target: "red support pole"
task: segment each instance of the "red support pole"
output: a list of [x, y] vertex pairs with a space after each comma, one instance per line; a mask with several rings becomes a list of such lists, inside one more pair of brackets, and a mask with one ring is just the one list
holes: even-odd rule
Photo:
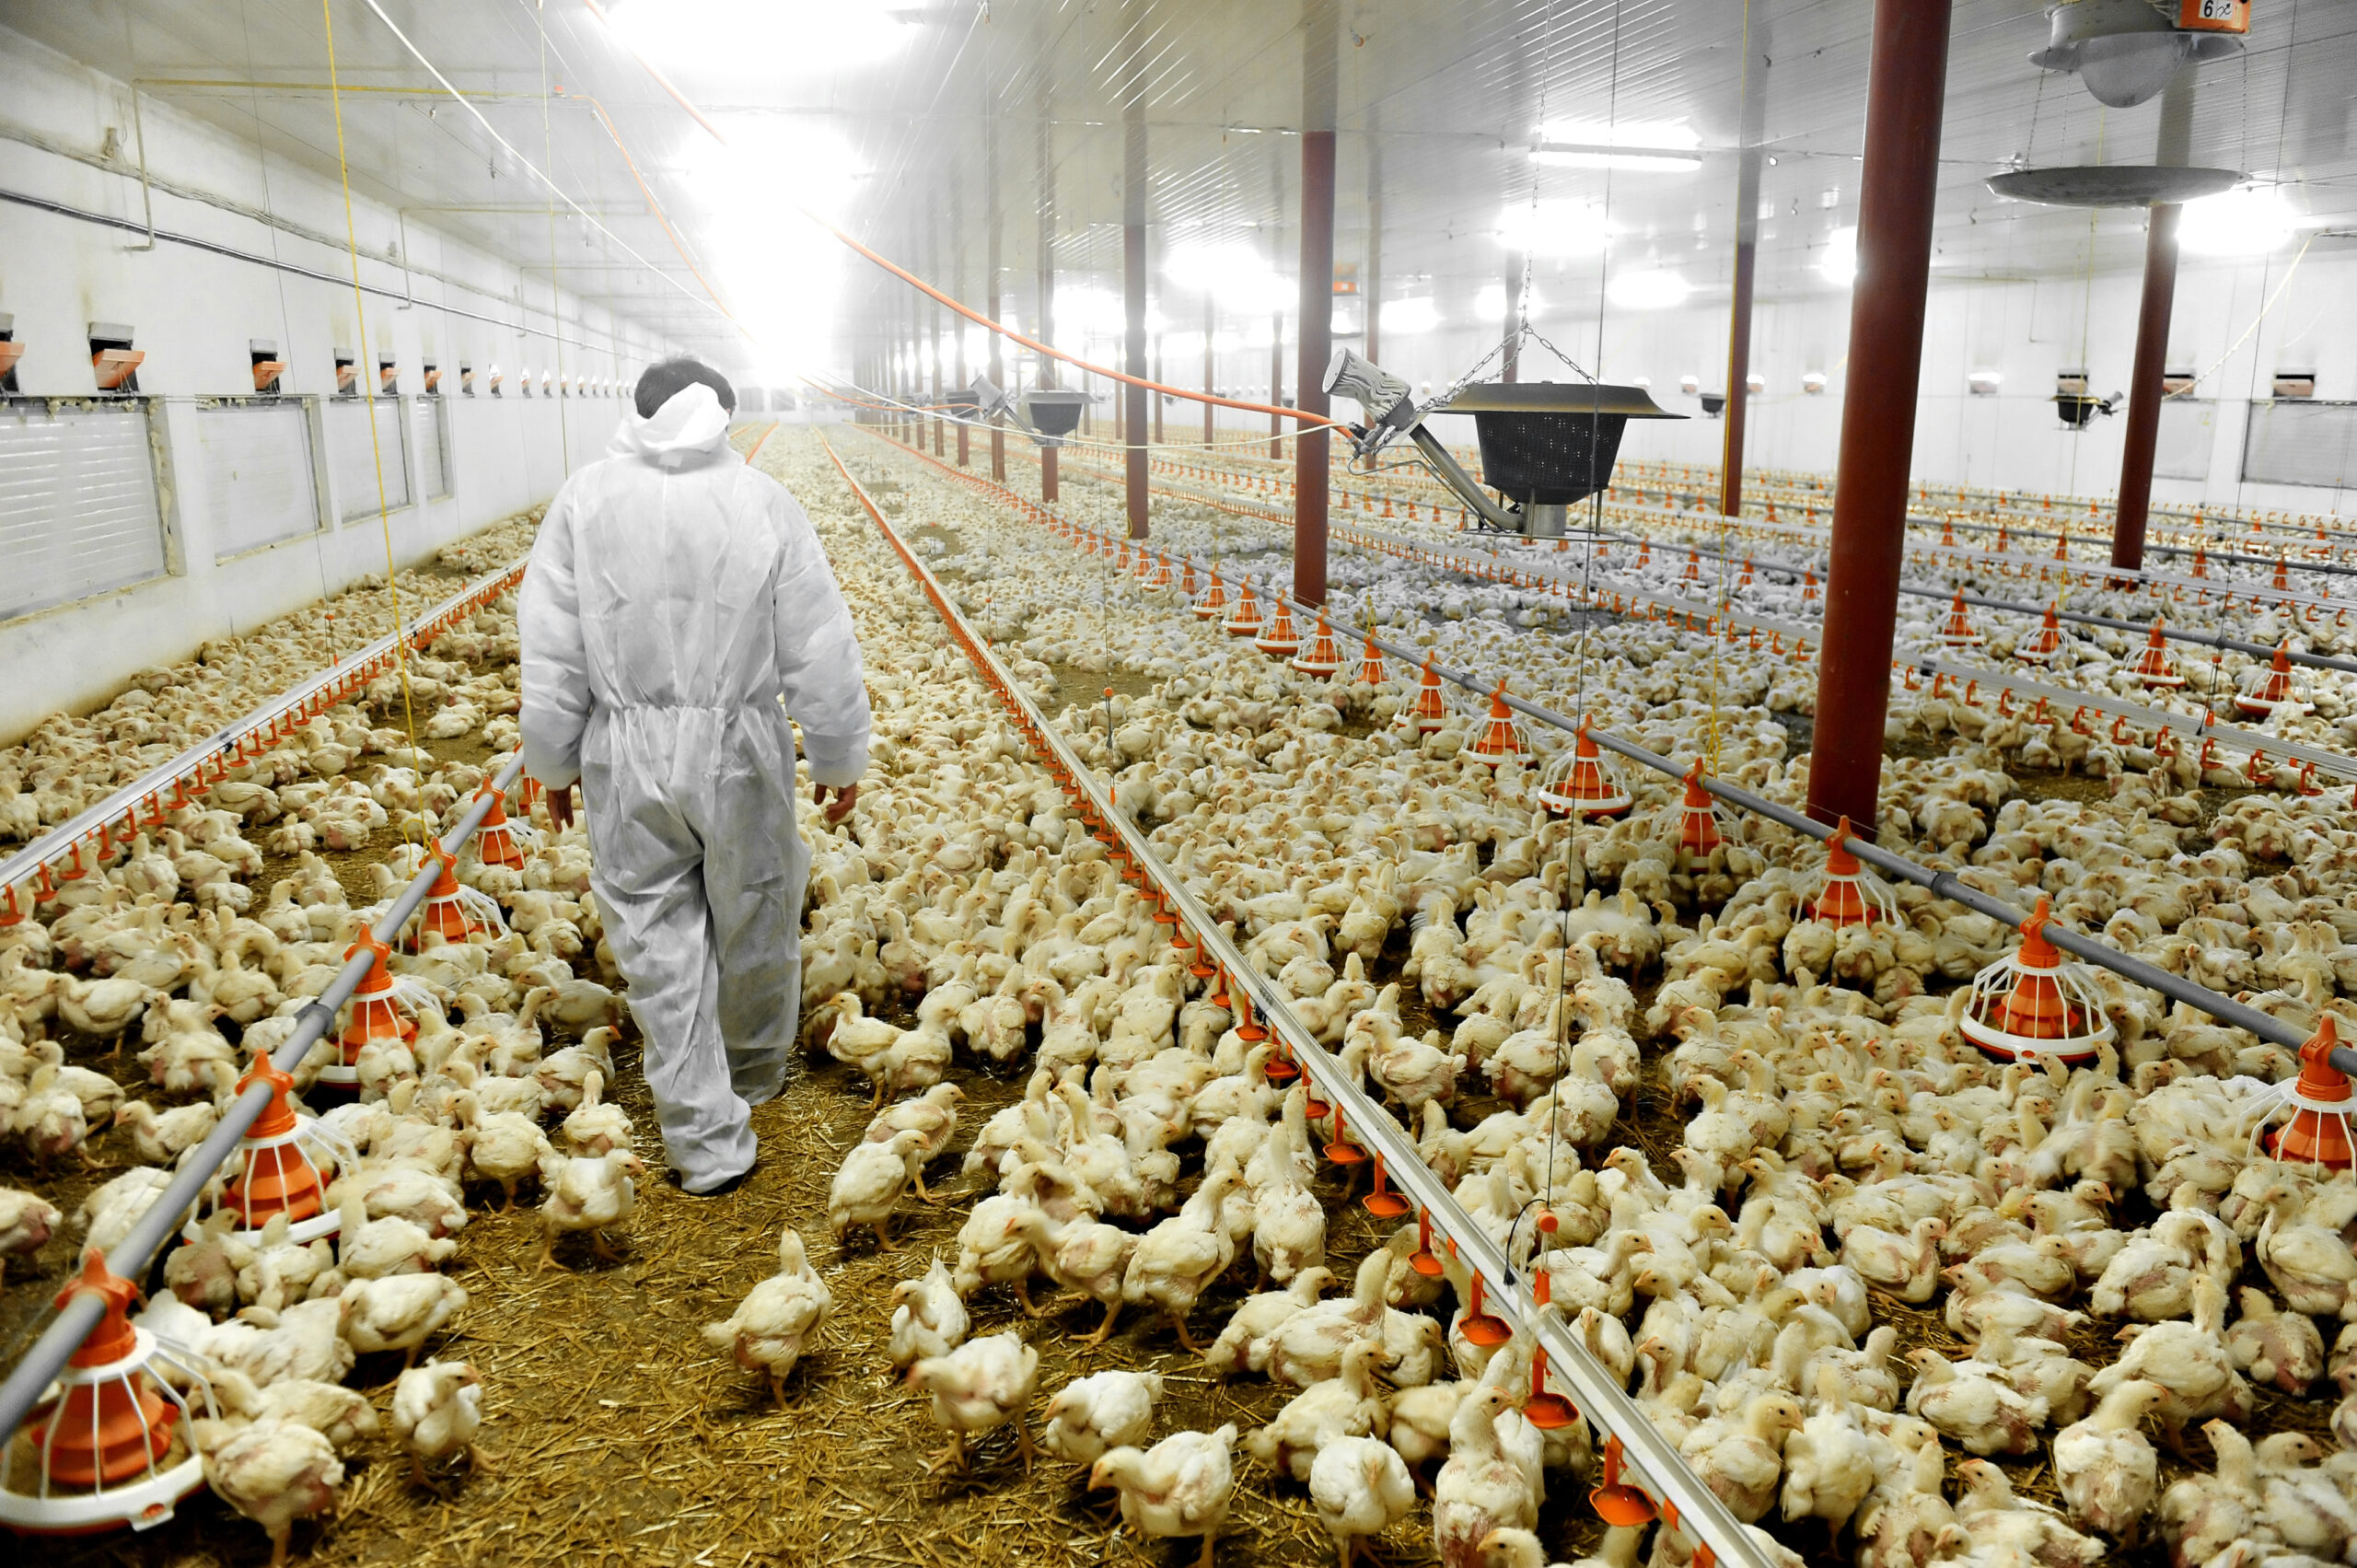
[[[1282, 311], [1271, 313], [1271, 380], [1269, 401], [1272, 408], [1282, 404], [1283, 369]], [[1272, 461], [1282, 459], [1283, 417], [1273, 412], [1271, 416], [1271, 431], [1268, 455]]]
[[2159, 204], [2150, 210], [2137, 342], [2132, 364], [2119, 499], [2110, 554], [2111, 565], [2133, 571], [2142, 564], [2158, 424], [2177, 262], [2177, 229], [2180, 208], [2175, 204]]
[[[1329, 404], [1322, 383], [1331, 347], [1335, 136], [1331, 130], [1304, 132], [1302, 139], [1303, 198], [1299, 275], [1299, 311], [1296, 407], [1306, 414], [1325, 414]], [[1326, 427], [1304, 424], [1296, 435], [1295, 459], [1295, 547], [1293, 597], [1307, 605], [1326, 603], [1329, 475], [1329, 436]]]
[[1858, 252], [1832, 528], [1808, 805], [1810, 815], [1829, 823], [1847, 815], [1869, 837], [1876, 821], [1883, 741], [1920, 373], [1952, 0], [1875, 0], [1862, 174]]
[[[1203, 324], [1203, 390], [1207, 399], [1214, 394], [1215, 361], [1214, 342], [1215, 308], [1212, 295], [1207, 291], [1204, 303]], [[1203, 405], [1203, 442], [1206, 448], [1211, 448], [1214, 440], [1213, 405], [1207, 400]]]
[[[1123, 382], [1119, 390], [1124, 406], [1125, 475], [1128, 536], [1140, 540], [1148, 537], [1148, 496], [1147, 392], [1142, 385]], [[1142, 218], [1125, 224], [1123, 232], [1125, 328], [1124, 369], [1141, 382], [1147, 377], [1145, 315], [1147, 268], [1145, 227]], [[1143, 127], [1133, 127], [1131, 179], [1137, 189], [1131, 200], [1143, 203], [1144, 161]]]

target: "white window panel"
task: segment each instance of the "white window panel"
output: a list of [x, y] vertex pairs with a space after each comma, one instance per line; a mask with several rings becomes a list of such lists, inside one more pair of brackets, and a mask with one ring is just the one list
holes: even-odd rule
[[415, 421], [420, 478], [424, 495], [430, 499], [450, 496], [454, 492], [447, 407], [444, 398], [422, 395], [415, 399]]
[[2213, 444], [2215, 401], [2169, 397], [2160, 403], [2154, 472], [2154, 477], [2181, 480], [2204, 481], [2208, 478]]
[[[334, 494], [341, 520], [349, 523], [374, 517], [379, 512], [379, 454], [384, 510], [405, 508], [411, 501], [403, 400], [398, 398], [333, 399], [326, 404], [324, 421]], [[371, 437], [371, 416], [375, 425], [375, 441]]]
[[301, 401], [235, 402], [198, 410], [197, 427], [207, 467], [207, 490], [216, 559], [319, 532], [320, 522], [308, 412]]
[[115, 408], [66, 407], [52, 412], [42, 403], [24, 401], [0, 409], [0, 617], [20, 615], [164, 575], [168, 561], [146, 405]]
[[2357, 484], [2357, 403], [2300, 400], [2252, 402], [2241, 476], [2248, 482], [2338, 488]]

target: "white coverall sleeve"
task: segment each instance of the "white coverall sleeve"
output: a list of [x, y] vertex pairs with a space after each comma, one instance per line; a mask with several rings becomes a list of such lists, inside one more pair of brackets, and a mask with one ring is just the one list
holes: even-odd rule
[[523, 581], [518, 613], [522, 668], [521, 743], [528, 772], [548, 788], [564, 789], [581, 776], [583, 738], [593, 700], [575, 571], [572, 498], [569, 484], [553, 499], [537, 539]]
[[803, 749], [814, 784], [840, 787], [856, 783], [867, 768], [871, 717], [859, 646], [848, 608], [813, 528], [800, 505], [781, 488], [777, 496], [782, 548], [774, 606], [778, 670], [785, 707], [801, 728]]

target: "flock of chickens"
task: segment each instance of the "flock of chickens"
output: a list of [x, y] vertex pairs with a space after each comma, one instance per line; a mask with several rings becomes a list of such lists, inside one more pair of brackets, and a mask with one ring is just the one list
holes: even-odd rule
[[[1840, 931], [1809, 918], [1822, 852], [1768, 823], [1730, 821], [1706, 858], [1678, 853], [1675, 786], [1640, 777], [1627, 819], [1572, 830], [1536, 812], [1530, 791], [1556, 740], [1493, 771], [1469, 760], [1478, 704], [1421, 738], [1395, 723], [1415, 695], [1403, 669], [1379, 686], [1306, 679], [1005, 510], [895, 460], [902, 518], [956, 529], [932, 564], [1039, 697], [1064, 672], [1139, 678], [1150, 695], [1080, 693], [1061, 725], [1303, 1019], [1399, 1116], [1469, 1212], [1527, 1259], [1545, 1212], [1553, 1299], [1742, 1517], [1819, 1520], [1864, 1563], [2078, 1560], [2158, 1535], [2181, 1563], [2345, 1556], [2357, 1459], [2290, 1429], [2237, 1452], [2258, 1381], [2286, 1397], [2357, 1385], [2357, 1182], [2254, 1154], [2247, 1097], [2294, 1070], [2288, 1052], [2096, 975], [2119, 1042], [2084, 1068], [1996, 1066], [1960, 1040], [1958, 983], [2014, 946], [2010, 929], [1900, 888], [1898, 924]], [[1016, 806], [984, 793], [989, 834], [944, 837], [953, 861], [865, 923], [920, 1005], [917, 1029], [877, 1028], [813, 973], [814, 1032], [932, 1126], [951, 1124], [955, 1051], [1007, 1060], [1015, 1005], [1039, 1021], [1032, 1093], [980, 1133], [967, 1170], [1000, 1180], [969, 1224], [948, 1294], [1041, 1274], [1114, 1313], [1142, 1306], [1178, 1318], [1248, 1245], [1268, 1283], [1207, 1353], [1216, 1369], [1266, 1370], [1270, 1324], [1331, 1332], [1327, 1357], [1294, 1367], [1314, 1411], [1350, 1412], [1296, 1446], [1283, 1417], [1252, 1449], [1309, 1481], [1332, 1437], [1385, 1438], [1402, 1458], [1469, 1458], [1435, 1476], [1434, 1534], [1446, 1562], [1520, 1561], [1521, 1543], [1465, 1523], [1473, 1455], [1536, 1434], [1505, 1408], [1480, 1435], [1405, 1436], [1433, 1388], [1462, 1429], [1486, 1380], [1511, 1408], [1528, 1380], [1420, 1312], [1439, 1292], [1407, 1266], [1413, 1227], [1368, 1264], [1350, 1301], [1321, 1300], [1317, 1223], [1288, 1200], [1325, 1138], [1205, 996], [1195, 994], [1113, 885], [1028, 865]], [[2333, 999], [2351, 947], [2340, 865], [2346, 815], [2325, 799], [2254, 791], [2216, 813], [2199, 779], [2125, 762], [2109, 801], [2023, 799], [2006, 770], [2042, 731], [2022, 723], [1934, 759], [1893, 763], [1881, 838], [2007, 898], [2049, 897], [2061, 916], [2306, 1028]], [[1417, 636], [1447, 664], [1501, 675], [1666, 752], [1796, 805], [1806, 778], [1773, 714], [1806, 713], [1807, 672], [1736, 644], [1715, 649], [1647, 621], [1550, 631], [1535, 594], [1456, 580], [1337, 553], [1338, 609], [1415, 603]], [[1228, 587], [1281, 563], [1230, 518], [1157, 514], [1157, 543], [1222, 565]], [[1653, 1077], [1683, 1121], [1662, 1170], [1613, 1128]], [[1535, 1521], [1545, 1462], [1476, 1508], [1471, 1522], [1510, 1528]], [[1119, 502], [1082, 482], [1059, 510], [1117, 529]], [[971, 1385], [1004, 1377], [1013, 1410], [1030, 1400], [1019, 1356], [972, 1367]], [[1930, 1336], [1901, 1303], [1936, 1308], [1961, 1356], [1898, 1340]], [[1168, 1177], [1193, 1138], [1205, 1173], [1190, 1195]], [[884, 1110], [871, 1137], [922, 1153], [947, 1136], [908, 1139]], [[956, 1326], [937, 1282], [902, 1287]], [[2357, 1445], [2357, 1401], [2341, 1404], [2331, 1430]], [[1506, 1102], [1469, 1126], [1458, 1096]], [[2049, 1475], [2058, 1508], [2011, 1489]], [[1370, 1367], [1344, 1364], [1353, 1342], [1380, 1345]], [[848, 976], [868, 946], [844, 934]], [[1659, 967], [1648, 1003], [1630, 982]]]
[[[1708, 854], [1680, 854], [1676, 785], [1643, 776], [1625, 818], [1573, 827], [1545, 816], [1534, 794], [1563, 738], [1491, 768], [1470, 755], [1480, 705], [1410, 728], [1414, 677], [1322, 681], [979, 496], [837, 437], [907, 498], [899, 519], [955, 531], [935, 570], [1039, 698], [1079, 672], [1141, 694], [1063, 693], [1065, 735], [1290, 1005], [1775, 1560], [1829, 1540], [1862, 1567], [2084, 1568], [2157, 1539], [2179, 1567], [2357, 1561], [2357, 1183], [2252, 1153], [2252, 1092], [2289, 1074], [2282, 1051], [2098, 976], [2119, 1047], [2081, 1069], [1995, 1066], [1961, 1040], [1957, 987], [2014, 934], [1908, 887], [1895, 923], [1836, 929], [1810, 917], [1821, 852], [1759, 819], [1724, 820]], [[1310, 1509], [1347, 1565], [1362, 1547], [1425, 1536], [1448, 1568], [1540, 1568], [1602, 1458], [1585, 1423], [1536, 1423], [1530, 1343], [1481, 1343], [1469, 1274], [1411, 1223], [1360, 1258], [1333, 1251], [1319, 1149], [1343, 1132], [1181, 959], [962, 658], [809, 436], [780, 431], [761, 454], [804, 501], [825, 538], [864, 637], [881, 788], [814, 842], [803, 1025], [807, 1044], [871, 1086], [873, 1120], [776, 1265], [703, 1339], [783, 1400], [806, 1354], [889, 1362], [946, 1441], [948, 1469], [1003, 1430], [1035, 1462], [1110, 1492], [1141, 1537], [1198, 1539], [1203, 1562], [1242, 1484]], [[478, 1203], [537, 1195], [546, 1263], [568, 1232], [608, 1257], [648, 1169], [608, 1098], [624, 1008], [590, 888], [586, 839], [542, 830], [519, 870], [461, 861], [501, 925], [394, 958], [415, 1039], [370, 1041], [321, 1130], [347, 1151], [329, 1175], [335, 1238], [304, 1244], [202, 1221], [141, 1317], [210, 1370], [214, 1418], [191, 1423], [209, 1481], [272, 1535], [332, 1509], [353, 1448], [383, 1423], [344, 1382], [361, 1354], [401, 1353], [389, 1425], [420, 1476], [480, 1445], [483, 1388], [465, 1362], [421, 1358], [461, 1320], [469, 1293], [444, 1272]], [[0, 1110], [35, 1170], [87, 1160], [110, 1122], [145, 1163], [111, 1178], [79, 1206], [77, 1242], [108, 1247], [329, 979], [372, 909], [354, 902], [320, 851], [398, 845], [372, 891], [389, 898], [415, 865], [418, 828], [450, 821], [515, 743], [512, 603], [443, 636], [410, 670], [419, 738], [480, 744], [487, 762], [438, 761], [402, 727], [399, 684], [380, 681], [0, 935]], [[2357, 978], [2346, 810], [2296, 793], [2255, 792], [2215, 812], [2203, 783], [2121, 750], [2109, 799], [2031, 801], [2014, 784], [2049, 727], [1986, 726], [1943, 755], [1893, 762], [1879, 836], [2306, 1028]], [[1446, 660], [1795, 804], [1806, 772], [1778, 715], [1805, 714], [1813, 682], [1790, 660], [1644, 621], [1579, 623], [1527, 591], [1338, 551], [1336, 612], [1404, 627]], [[1, 763], [0, 806], [52, 821], [325, 659], [324, 610], [145, 679], [105, 714], [48, 726]], [[1086, 1348], [1168, 1331], [1219, 1378], [1265, 1379], [1295, 1391], [1251, 1432], [1173, 1428], [1162, 1373], [1111, 1366], [1045, 1388], [1031, 1310], [1073, 1320]], [[956, 1203], [955, 1253], [901, 1281], [886, 1344], [830, 1337], [834, 1262], [929, 1200]], [[1282, 571], [1271, 532], [1208, 514], [1157, 516], [1159, 541], [1242, 575]], [[68, 1222], [34, 1192], [0, 1192], [0, 1258], [37, 1253]], [[1590, 1562], [1678, 1567], [1691, 1537], [1615, 1528]], [[118, 1041], [145, 1073], [140, 1094], [64, 1056], [60, 1036]], [[1022, 1095], [976, 1125], [960, 1115], [977, 1071], [1016, 1075]], [[1894, 726], [1950, 749], [1928, 698], [1894, 707]], [[1084, 480], [1062, 510], [1105, 526], [1118, 505]]]

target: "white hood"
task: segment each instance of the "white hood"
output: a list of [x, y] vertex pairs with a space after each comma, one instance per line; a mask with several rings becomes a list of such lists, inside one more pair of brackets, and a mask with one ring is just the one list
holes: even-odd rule
[[636, 454], [665, 469], [677, 470], [693, 459], [721, 448], [726, 443], [730, 416], [710, 386], [698, 382], [690, 384], [667, 401], [651, 418], [638, 415], [634, 403], [626, 405], [609, 452], [615, 456]]

